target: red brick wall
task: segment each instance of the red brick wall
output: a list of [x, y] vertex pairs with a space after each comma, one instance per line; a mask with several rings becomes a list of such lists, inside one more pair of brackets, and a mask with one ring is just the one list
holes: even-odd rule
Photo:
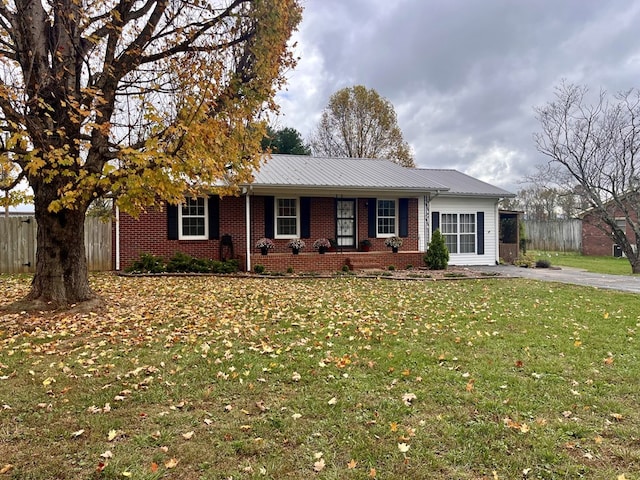
[[[265, 256], [252, 253], [251, 259], [252, 269], [257, 265], [263, 265], [267, 272], [286, 272], [290, 267], [295, 272], [334, 272], [342, 269], [345, 264], [356, 270], [359, 263], [367, 264], [367, 268], [375, 267], [385, 269], [392, 265], [398, 269], [403, 269], [409, 265], [419, 267], [424, 265], [423, 260], [424, 253], [412, 251], [393, 253], [388, 249], [384, 252], [370, 252], [366, 253], [360, 252], [328, 252], [322, 255], [316, 252], [302, 253], [295, 255], [291, 253], [281, 254], [270, 253]], [[241, 265], [247, 265], [243, 255]]]
[[[596, 225], [602, 223], [593, 214], [588, 214], [583, 217], [582, 230], [582, 251], [583, 255], [596, 256], [613, 256], [613, 246], [614, 242], [599, 229]], [[635, 243], [635, 236], [631, 228], [627, 224], [626, 233], [627, 237], [631, 243]], [[624, 217], [623, 213], [618, 210], [614, 210], [614, 216], [619, 217]]]
[[[137, 220], [126, 214], [120, 213], [120, 268], [124, 270], [144, 253], [150, 253], [168, 258], [177, 252], [183, 252], [195, 257], [219, 259], [219, 240], [167, 240], [167, 218], [166, 209], [153, 208], [142, 214]], [[293, 257], [285, 239], [274, 239], [275, 247], [270, 253], [278, 253], [287, 254], [283, 260], [276, 260], [276, 256], [268, 255], [269, 262], [282, 262], [269, 267], [276, 271], [285, 271], [289, 265], [299, 272], [303, 268], [313, 271], [338, 270], [344, 263], [344, 259], [328, 259], [331, 255], [321, 256], [313, 251], [313, 242], [318, 238], [336, 238], [335, 198], [313, 197], [311, 201], [311, 237], [305, 240], [307, 246], [301, 255], [314, 255], [314, 260], [327, 263], [327, 268], [321, 268], [322, 263], [312, 268], [302, 267], [306, 263], [301, 260], [287, 260]], [[224, 197], [220, 203], [220, 235], [231, 234], [235, 256], [241, 260], [241, 268], [245, 267], [244, 255], [246, 242], [245, 205], [245, 197]], [[251, 199], [251, 252], [254, 259], [261, 254], [255, 246], [258, 239], [265, 236], [264, 219], [264, 197], [254, 195]], [[405, 239], [401, 251], [418, 251], [418, 242], [417, 199], [413, 198], [409, 200], [409, 236]], [[368, 238], [368, 198], [357, 199], [358, 241]], [[384, 245], [384, 239], [370, 238], [372, 245], [371, 250], [384, 252], [392, 255], [389, 248]], [[417, 266], [421, 264], [421, 255], [417, 261], [406, 262]], [[388, 265], [394, 264], [390, 257]], [[395, 265], [401, 269], [406, 265]], [[294, 261], [290, 265], [286, 261]]]

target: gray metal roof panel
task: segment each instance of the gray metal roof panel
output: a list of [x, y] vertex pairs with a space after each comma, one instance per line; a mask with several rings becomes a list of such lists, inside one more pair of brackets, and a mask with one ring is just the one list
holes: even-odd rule
[[515, 197], [513, 193], [480, 180], [453, 169], [415, 169], [415, 173], [419, 176], [446, 185], [449, 189], [442, 194], [451, 195], [464, 195], [479, 196], [502, 197]]
[[259, 171], [254, 174], [253, 186], [271, 186], [304, 187], [390, 189], [399, 189], [433, 191], [447, 190], [446, 186], [433, 179], [420, 175], [415, 175], [415, 170], [403, 167], [386, 159], [369, 159], [316, 157], [296, 155], [273, 155], [262, 164]]

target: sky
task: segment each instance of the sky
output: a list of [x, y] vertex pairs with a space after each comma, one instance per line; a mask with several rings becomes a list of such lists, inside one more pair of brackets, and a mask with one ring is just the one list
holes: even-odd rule
[[412, 147], [416, 166], [424, 168], [452, 168], [516, 193], [524, 184], [526, 175], [535, 172], [535, 165], [548, 161], [536, 149], [532, 134], [540, 130], [534, 109], [554, 99], [555, 88], [563, 81], [587, 86], [594, 94], [603, 89], [612, 94], [640, 86], [640, 1], [629, 0], [301, 0], [304, 7], [303, 20], [293, 38], [295, 54], [300, 58], [295, 69], [287, 73], [288, 87], [277, 95], [282, 112], [275, 122], [277, 128], [294, 127], [308, 140], [313, 133], [330, 96], [339, 89], [359, 85], [374, 89], [393, 104], [405, 139]]

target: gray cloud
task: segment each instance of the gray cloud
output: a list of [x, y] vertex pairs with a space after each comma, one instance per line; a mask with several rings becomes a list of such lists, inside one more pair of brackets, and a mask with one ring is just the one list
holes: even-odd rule
[[414, 149], [416, 163], [421, 166], [454, 168], [515, 191], [523, 177], [545, 159], [535, 151], [532, 135], [538, 128], [533, 108], [553, 99], [553, 88], [563, 79], [588, 85], [595, 91], [604, 88], [613, 92], [637, 86], [640, 75], [640, 37], [634, 27], [640, 23], [640, 4], [631, 0], [571, 0], [559, 2], [555, 0], [518, 1], [507, 0], [306, 0], [303, 23], [295, 36], [300, 63], [290, 74], [288, 90], [279, 94], [283, 114], [278, 125], [295, 127], [307, 138], [311, 135], [331, 94], [343, 87], [359, 84], [375, 89], [394, 104], [404, 136]]

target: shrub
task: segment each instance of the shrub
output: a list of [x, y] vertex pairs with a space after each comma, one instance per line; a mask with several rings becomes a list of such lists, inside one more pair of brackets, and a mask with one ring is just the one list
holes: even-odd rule
[[287, 274], [292, 274], [294, 271], [293, 267], [289, 266], [286, 271]]
[[412, 270], [414, 268], [412, 264], [408, 264], [407, 266], [406, 264], [405, 270]]
[[207, 273], [212, 271], [212, 261], [204, 259], [198, 259], [182, 252], [176, 252], [171, 258], [167, 264], [166, 269], [167, 272], [184, 273]]
[[350, 272], [350, 268], [349, 265], [345, 264], [341, 267], [342, 272], [346, 272], [346, 273]]
[[520, 254], [516, 260], [514, 260], [514, 265], [522, 267], [526, 267], [529, 268], [534, 266], [535, 264], [535, 258], [530, 254]]
[[389, 265], [388, 268], [389, 271], [395, 271], [396, 267], [393, 265]]
[[224, 261], [211, 261], [211, 271], [214, 273], [225, 274], [236, 273], [239, 269], [239, 262], [235, 259], [231, 259]]
[[132, 265], [124, 271], [132, 273], [134, 272], [141, 273], [160, 273], [165, 271], [166, 267], [165, 263], [163, 258], [161, 257], [146, 253], [142, 253], [139, 260], [134, 261]]
[[539, 268], [550, 268], [551, 266], [551, 262], [547, 259], [538, 259], [535, 264], [536, 267]]
[[447, 268], [450, 256], [443, 237], [439, 229], [436, 229], [433, 233], [431, 241], [428, 246], [428, 249], [423, 258], [424, 262], [430, 269], [437, 270], [443, 270]]
[[257, 274], [263, 274], [265, 271], [265, 266], [260, 264], [256, 264], [255, 266], [254, 264], [254, 272]]

